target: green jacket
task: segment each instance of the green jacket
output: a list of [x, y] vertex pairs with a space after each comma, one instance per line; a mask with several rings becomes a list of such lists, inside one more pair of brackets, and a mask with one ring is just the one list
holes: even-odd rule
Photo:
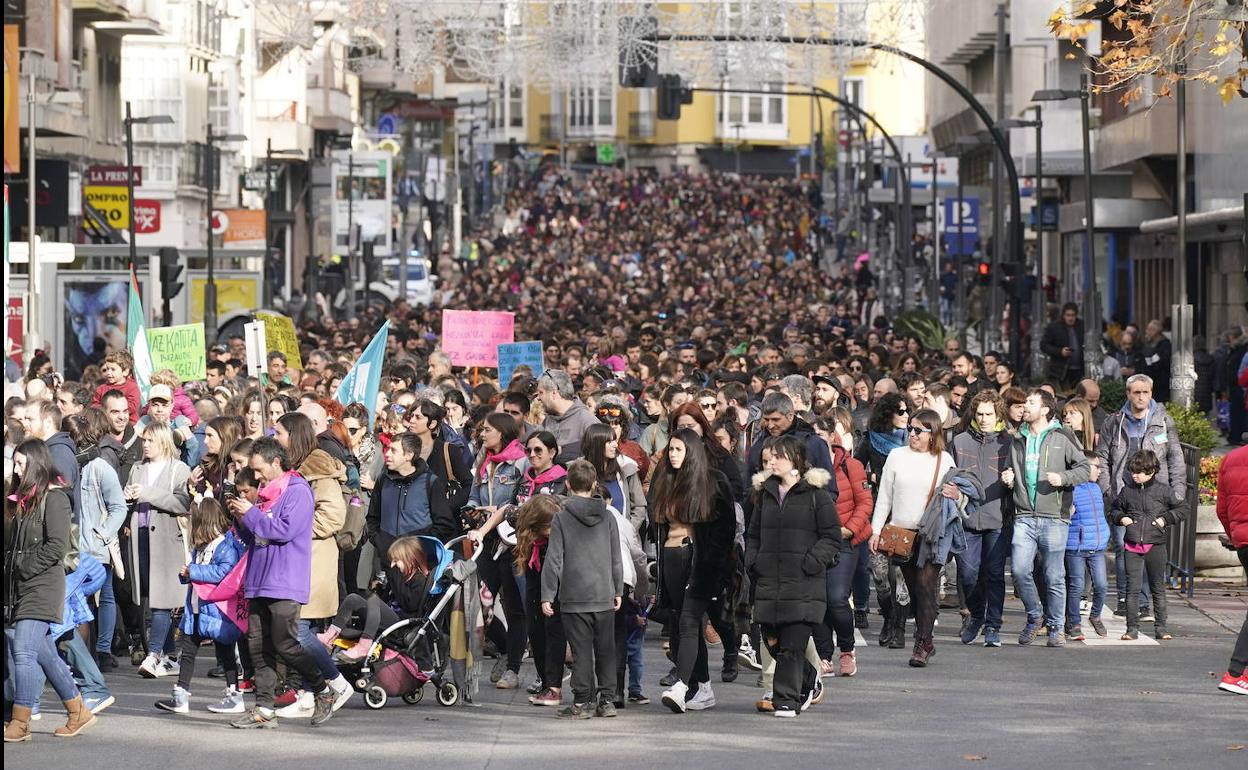
[[[1038, 477], [1035, 486], [1034, 501], [1026, 482], [1026, 460], [1027, 438], [1024, 432], [1013, 439], [1010, 448], [1010, 465], [1015, 475], [1013, 498], [1016, 517], [1033, 516], [1070, 520], [1073, 508], [1072, 499], [1074, 487], [1090, 480], [1090, 464], [1070, 431], [1062, 427], [1053, 427], [1043, 432], [1040, 439]], [[1051, 471], [1061, 475], [1061, 486], [1050, 485], [1046, 477]]]

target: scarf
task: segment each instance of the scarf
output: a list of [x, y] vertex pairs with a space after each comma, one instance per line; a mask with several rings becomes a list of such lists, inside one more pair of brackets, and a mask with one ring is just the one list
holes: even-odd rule
[[278, 477], [262, 486], [258, 493], [257, 507], [262, 511], [267, 513], [271, 510], [286, 489], [292, 476], [296, 475], [296, 471], [287, 471]]
[[492, 454], [486, 451], [484, 460], [481, 464], [479, 470], [480, 479], [484, 481], [488, 478], [491, 468], [503, 463], [516, 461], [525, 457], [525, 449], [519, 440], [514, 440], [497, 453]]
[[548, 543], [548, 537], [539, 537], [534, 541], [530, 557], [528, 562], [528, 566], [535, 571], [541, 572], [541, 548]]
[[526, 469], [524, 476], [525, 480], [529, 483], [528, 497], [535, 496], [541, 485], [566, 477], [567, 473], [565, 469], [557, 463], [539, 474], [535, 475], [532, 466]]
[[869, 431], [869, 438], [872, 448], [879, 453], [886, 456], [892, 451], [903, 446], [907, 443], [906, 429], [896, 429], [888, 432], [883, 432]]

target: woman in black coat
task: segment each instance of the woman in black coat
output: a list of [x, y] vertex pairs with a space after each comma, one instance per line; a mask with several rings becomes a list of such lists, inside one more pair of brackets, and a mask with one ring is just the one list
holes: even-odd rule
[[835, 563], [842, 542], [841, 527], [834, 496], [826, 490], [830, 476], [825, 470], [808, 467], [803, 440], [790, 435], [768, 438], [763, 451], [770, 454], [769, 467], [771, 476], [762, 481], [747, 537], [746, 566], [755, 590], [754, 619], [761, 625], [762, 639], [777, 662], [772, 690], [776, 717], [795, 717], [800, 711], [805, 665], [804, 654], [815, 624], [823, 622], [827, 592], [825, 571]]
[[677, 618], [677, 632], [671, 638], [673, 656], [676, 662], [678, 680], [661, 698], [674, 713], [711, 708], [716, 702], [709, 680], [707, 645], [703, 633], [703, 618], [731, 581], [735, 565], [736, 521], [732, 488], [725, 475], [713, 469], [703, 441], [694, 431], [686, 429], [674, 432], [657, 465], [650, 487], [649, 510], [656, 524], [658, 555], [657, 604]]
[[30, 438], [17, 446], [13, 455], [14, 472], [10, 487], [13, 496], [5, 501], [4, 544], [4, 619], [11, 657], [10, 664], [15, 687], [11, 718], [5, 725], [4, 742], [30, 741], [29, 721], [43, 685], [36, 671], [41, 670], [64, 704], [69, 715], [68, 723], [54, 732], [60, 737], [72, 737], [97, 719], [86, 707], [67, 665], [60, 659], [48, 627], [61, 621], [64, 612], [65, 574], [63, 563], [70, 546], [71, 505], [68, 491], [62, 485], [44, 441]]

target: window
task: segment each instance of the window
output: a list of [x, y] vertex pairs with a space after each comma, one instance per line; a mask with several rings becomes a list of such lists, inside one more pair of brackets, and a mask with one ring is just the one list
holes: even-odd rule
[[596, 85], [588, 84], [573, 86], [568, 94], [568, 124], [570, 133], [581, 133], [608, 134], [613, 133], [615, 109], [615, 91], [613, 83], [607, 79]]
[[503, 79], [498, 82], [496, 90], [491, 92], [488, 120], [490, 129], [496, 131], [516, 128], [523, 129], [525, 122], [525, 90], [522, 84]]
[[153, 184], [158, 185], [173, 185], [177, 179], [177, 149], [172, 147], [148, 147], [134, 147], [134, 157], [135, 165], [142, 168], [143, 180], [145, 185]]
[[230, 101], [228, 84], [221, 81], [225, 80], [224, 76], [217, 76], [209, 75], [209, 122], [213, 129], [214, 134], [223, 134], [230, 133], [230, 116], [233, 110]]
[[[720, 132], [722, 136], [736, 138], [738, 133], [736, 126], [740, 126], [741, 133], [744, 138], [766, 139], [783, 139], [787, 134], [787, 124], [786, 97], [781, 93], [786, 89], [783, 82], [769, 82], [755, 85], [739, 84], [740, 87], [776, 93], [776, 95], [749, 93], [728, 93], [721, 96]], [[731, 84], [724, 82], [723, 88], [731, 88]]]
[[866, 81], [862, 78], [845, 78], [842, 82], [842, 96], [851, 103], [860, 108], [867, 109], [866, 96]]
[[180, 77], [184, 69], [183, 59], [174, 52], [153, 50], [140, 57], [136, 56], [132, 64], [128, 57], [124, 66], [123, 101], [131, 101], [131, 110], [134, 117], [168, 115], [174, 119], [175, 125], [154, 125], [136, 124], [133, 128], [133, 137], [136, 142], [164, 141], [176, 142], [184, 129], [176, 124], [182, 120], [182, 94]]

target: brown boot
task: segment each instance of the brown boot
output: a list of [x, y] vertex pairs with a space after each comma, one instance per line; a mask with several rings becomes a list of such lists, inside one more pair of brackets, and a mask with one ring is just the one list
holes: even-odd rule
[[29, 727], [30, 717], [32, 712], [32, 708], [13, 705], [11, 721], [7, 722], [4, 729], [4, 743], [30, 741], [31, 735]]
[[916, 639], [909, 665], [913, 667], [926, 667], [930, 659], [934, 654], [934, 644], [930, 638], [922, 639]]
[[87, 727], [95, 723], [97, 719], [85, 705], [83, 699], [80, 695], [71, 700], [63, 702], [68, 714], [68, 721], [63, 727], [57, 728], [54, 732], [54, 736], [60, 738], [74, 737]]

